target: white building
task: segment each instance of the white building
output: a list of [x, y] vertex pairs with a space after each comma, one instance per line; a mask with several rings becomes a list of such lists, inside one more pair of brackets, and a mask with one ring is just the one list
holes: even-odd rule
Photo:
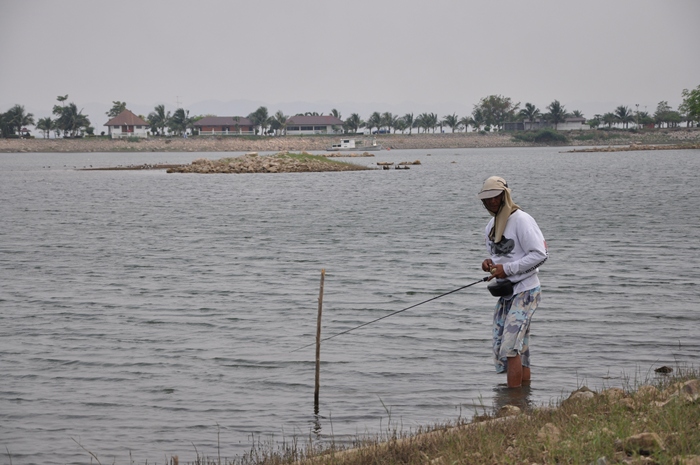
[[108, 134], [113, 138], [136, 137], [148, 138], [148, 134], [149, 124], [144, 120], [130, 111], [125, 109], [122, 113], [111, 119], [104, 125], [108, 127]]
[[334, 116], [313, 116], [298, 115], [288, 118], [286, 125], [286, 135], [315, 134], [334, 134], [343, 132], [343, 121]]
[[[557, 124], [556, 129], [560, 131], [579, 130], [586, 130], [590, 129], [590, 126], [586, 124], [586, 119], [582, 117], [567, 117], [564, 121]], [[528, 121], [523, 121], [523, 129], [528, 130], [533, 130], [549, 128], [554, 129], [554, 124], [541, 119], [536, 119], [532, 124]]]

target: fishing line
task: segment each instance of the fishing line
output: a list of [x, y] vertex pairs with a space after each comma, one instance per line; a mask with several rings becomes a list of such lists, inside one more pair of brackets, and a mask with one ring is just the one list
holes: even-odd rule
[[[489, 276], [487, 276], [474, 282], [426, 300], [400, 310], [391, 313], [347, 330], [322, 339], [318, 342], [322, 342], [350, 332], [365, 326], [367, 326], [381, 320], [416, 307], [459, 291], [479, 283], [488, 281]], [[289, 352], [292, 353], [298, 351], [316, 344], [314, 341], [313, 343], [300, 347]]]

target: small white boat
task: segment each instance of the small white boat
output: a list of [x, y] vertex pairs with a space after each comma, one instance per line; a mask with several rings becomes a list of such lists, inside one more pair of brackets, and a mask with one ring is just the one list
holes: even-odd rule
[[381, 145], [377, 144], [376, 140], [372, 140], [372, 142], [368, 145], [357, 145], [355, 139], [341, 139], [339, 144], [334, 144], [326, 150], [331, 151], [377, 151], [382, 149]]

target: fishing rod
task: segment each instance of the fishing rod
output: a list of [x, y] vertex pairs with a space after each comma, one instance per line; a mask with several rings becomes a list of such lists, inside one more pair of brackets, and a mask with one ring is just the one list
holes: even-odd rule
[[[485, 282], [489, 280], [490, 276], [488, 276], [474, 282], [426, 300], [400, 310], [391, 313], [347, 330], [322, 339], [318, 342], [322, 342], [350, 332], [389, 317], [416, 307], [459, 291], [472, 286], [481, 282]], [[298, 348], [289, 352], [292, 353], [298, 351], [316, 344], [316, 342]]]

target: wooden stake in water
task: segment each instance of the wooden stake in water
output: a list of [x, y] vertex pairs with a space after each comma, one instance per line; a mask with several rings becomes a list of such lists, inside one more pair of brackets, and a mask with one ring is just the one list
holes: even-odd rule
[[321, 269], [320, 291], [318, 301], [317, 333], [316, 334], [316, 359], [315, 382], [314, 403], [316, 412], [318, 412], [320, 379], [320, 354], [321, 332], [322, 306], [325, 274], [325, 269]]

